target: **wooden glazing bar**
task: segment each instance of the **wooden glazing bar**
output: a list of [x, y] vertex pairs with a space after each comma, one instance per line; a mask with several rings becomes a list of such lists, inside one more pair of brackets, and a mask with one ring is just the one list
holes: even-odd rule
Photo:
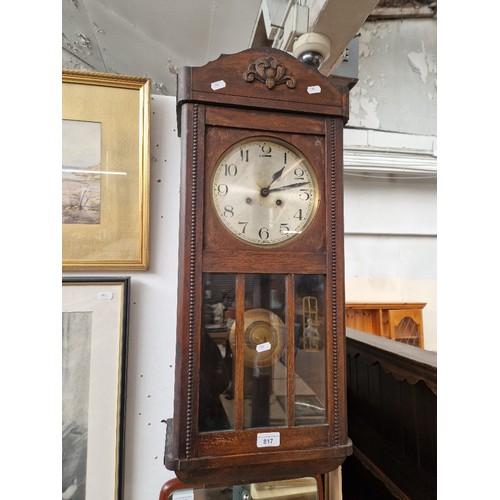
[[295, 317], [295, 276], [289, 273], [286, 277], [286, 320], [287, 342], [287, 352], [286, 356], [287, 370], [287, 424], [290, 428], [295, 425], [295, 346], [295, 337], [294, 333]]
[[242, 430], [244, 421], [244, 310], [245, 288], [245, 274], [236, 274], [236, 315], [235, 319], [236, 323], [236, 353], [234, 357], [234, 366], [233, 370], [234, 374], [233, 386], [234, 394], [235, 430]]

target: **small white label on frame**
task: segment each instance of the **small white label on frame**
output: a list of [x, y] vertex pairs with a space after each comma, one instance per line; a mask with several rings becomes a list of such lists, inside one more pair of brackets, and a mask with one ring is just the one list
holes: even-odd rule
[[192, 490], [181, 490], [173, 492], [173, 494], [171, 498], [171, 500], [194, 500], [194, 490], [190, 489]]
[[223, 80], [218, 80], [220, 81], [212, 82], [211, 85], [212, 90], [218, 90], [223, 88], [226, 87], [226, 82]]
[[269, 447], [280, 447], [280, 432], [271, 432], [269, 433], [257, 433], [257, 440], [256, 444], [258, 448]]
[[260, 353], [260, 352], [264, 352], [270, 350], [272, 346], [271, 345], [269, 342], [265, 342], [256, 346], [256, 351]]
[[310, 94], [316, 94], [321, 93], [321, 87], [318, 85], [314, 85], [316, 86], [310, 86], [307, 88], [307, 92]]
[[113, 298], [113, 293], [111, 292], [102, 292], [98, 293], [98, 298], [101, 300], [112, 300]]

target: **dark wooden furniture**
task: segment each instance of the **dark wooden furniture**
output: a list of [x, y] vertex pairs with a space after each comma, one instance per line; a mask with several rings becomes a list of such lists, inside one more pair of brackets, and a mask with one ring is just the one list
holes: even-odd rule
[[398, 499], [426, 500], [437, 498], [437, 357], [436, 353], [347, 328], [347, 366], [349, 431], [353, 441], [354, 453], [345, 463], [343, 469], [345, 473], [344, 488], [347, 499], [350, 492], [356, 491], [363, 497], [363, 486], [358, 462], [383, 483], [389, 492]]
[[342, 135], [348, 112], [348, 93], [353, 81], [341, 78], [328, 78], [284, 52], [267, 48], [228, 55], [199, 68], [182, 68], [178, 83], [178, 113], [182, 142], [182, 162], [178, 313], [174, 417], [167, 422], [165, 465], [185, 483], [206, 486], [268, 481], [325, 473], [338, 467], [352, 451], [346, 425], [343, 239], [343, 190]]

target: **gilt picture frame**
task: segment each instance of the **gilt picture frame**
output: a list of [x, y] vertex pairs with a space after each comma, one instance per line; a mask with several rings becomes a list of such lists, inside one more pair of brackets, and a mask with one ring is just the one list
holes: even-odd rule
[[128, 318], [130, 282], [130, 277], [68, 277], [62, 279], [62, 499], [99, 500], [103, 498], [121, 500], [123, 496], [124, 444], [127, 359]]
[[149, 265], [150, 114], [151, 83], [149, 78], [71, 70], [63, 70], [62, 77], [62, 271], [111, 270], [147, 270]]

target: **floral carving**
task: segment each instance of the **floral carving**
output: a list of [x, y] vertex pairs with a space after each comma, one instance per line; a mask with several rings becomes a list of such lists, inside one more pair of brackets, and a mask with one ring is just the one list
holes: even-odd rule
[[296, 84], [295, 79], [289, 74], [287, 69], [278, 61], [270, 56], [266, 58], [260, 58], [250, 65], [243, 75], [244, 79], [249, 82], [256, 80], [265, 84], [268, 89], [272, 89], [277, 85], [285, 83], [290, 88], [294, 88]]

